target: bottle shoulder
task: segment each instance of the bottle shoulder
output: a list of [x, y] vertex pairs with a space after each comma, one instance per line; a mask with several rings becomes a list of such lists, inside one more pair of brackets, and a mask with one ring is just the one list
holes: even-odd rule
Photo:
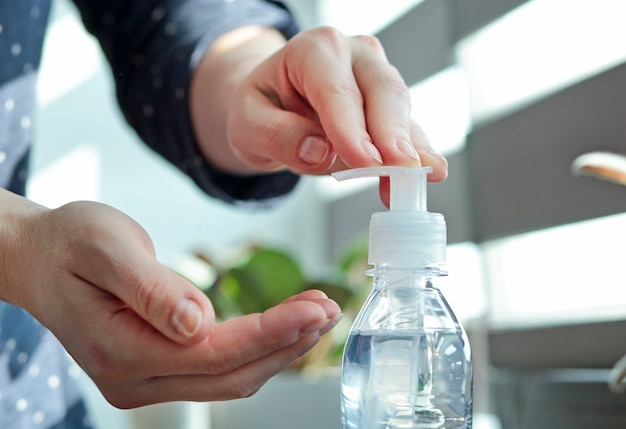
[[395, 331], [404, 332], [462, 332], [462, 328], [459, 323], [457, 318], [443, 296], [438, 289], [430, 287], [426, 288], [416, 287], [409, 283], [405, 284], [396, 283], [392, 285], [375, 286], [362, 307], [353, 325], [353, 330], [358, 330], [362, 332], [391, 332]]

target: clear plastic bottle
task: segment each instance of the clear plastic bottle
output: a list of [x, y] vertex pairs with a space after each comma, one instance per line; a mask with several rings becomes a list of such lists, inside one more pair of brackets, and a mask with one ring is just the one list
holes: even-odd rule
[[469, 342], [463, 329], [437, 286], [438, 281], [445, 275], [446, 226], [442, 215], [426, 211], [426, 176], [430, 168], [375, 167], [335, 173], [337, 179], [368, 176], [389, 176], [391, 185], [390, 211], [374, 214], [371, 221], [369, 259], [374, 268], [366, 273], [374, 277], [373, 289], [353, 324], [344, 352], [342, 367], [342, 429], [472, 429], [472, 393], [473, 367]]

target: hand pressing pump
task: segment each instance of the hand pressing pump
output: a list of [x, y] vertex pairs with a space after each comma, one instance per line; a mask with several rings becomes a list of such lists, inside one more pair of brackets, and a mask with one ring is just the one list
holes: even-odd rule
[[442, 214], [428, 212], [426, 206], [426, 178], [431, 169], [384, 166], [349, 170], [333, 174], [339, 180], [361, 177], [390, 176], [390, 211], [373, 213], [370, 224], [369, 262], [374, 268], [365, 273], [374, 277], [373, 288], [352, 326], [345, 348], [342, 365], [342, 429], [470, 429], [472, 425], [472, 395], [473, 367], [468, 337], [437, 286], [438, 280], [445, 275], [446, 225]]

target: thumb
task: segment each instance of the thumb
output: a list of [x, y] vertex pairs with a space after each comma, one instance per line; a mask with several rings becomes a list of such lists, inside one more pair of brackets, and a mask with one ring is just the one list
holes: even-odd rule
[[[314, 113], [308, 113], [302, 109], [298, 112], [286, 110], [281, 106], [277, 106], [263, 93], [257, 92], [246, 98], [242, 106], [237, 107], [229, 119], [227, 133], [232, 148], [241, 160], [257, 169], [269, 171], [285, 167], [299, 173], [312, 174], [326, 172], [337, 158], [334, 149], [318, 122], [310, 117]], [[254, 112], [253, 116], [247, 113]]]
[[207, 337], [215, 319], [214, 310], [211, 303], [204, 293], [194, 284], [157, 261], [154, 255], [141, 246], [116, 247], [117, 252], [95, 252], [91, 258], [84, 258], [82, 263], [77, 266], [75, 273], [94, 286], [115, 296], [156, 330], [177, 343], [188, 345], [197, 343]]
[[143, 265], [137, 265], [133, 268], [138, 276], [136, 281], [124, 281], [117, 283], [120, 287], [116, 294], [147, 322], [164, 335], [176, 342], [183, 344], [195, 344], [207, 337], [215, 319], [214, 310], [210, 301], [200, 289], [184, 278], [153, 259]]

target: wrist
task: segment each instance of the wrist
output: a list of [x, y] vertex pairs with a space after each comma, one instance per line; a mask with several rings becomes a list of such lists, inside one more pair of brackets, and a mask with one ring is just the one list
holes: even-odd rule
[[47, 209], [22, 197], [0, 188], [0, 300], [27, 309], [30, 298], [30, 293], [28, 285], [32, 283], [31, 278], [35, 268], [28, 262], [33, 260], [29, 255], [33, 254], [34, 219], [38, 214]]

